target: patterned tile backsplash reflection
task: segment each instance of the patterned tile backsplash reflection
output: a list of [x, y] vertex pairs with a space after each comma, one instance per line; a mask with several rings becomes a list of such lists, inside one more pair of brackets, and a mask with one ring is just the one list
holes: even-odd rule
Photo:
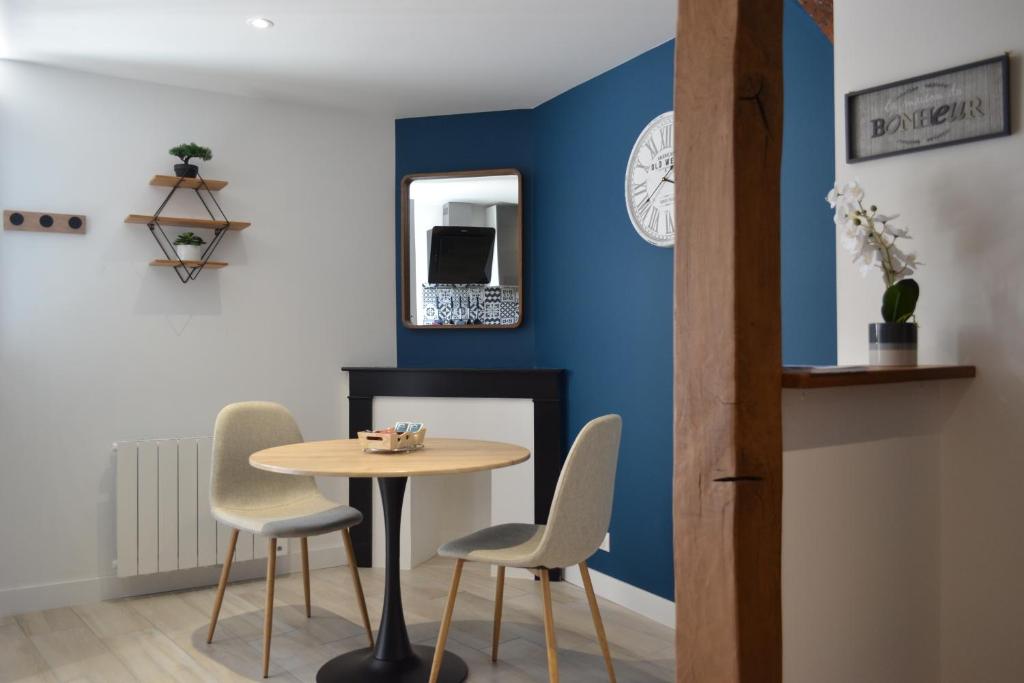
[[422, 295], [424, 315], [423, 325], [515, 325], [519, 318], [519, 286], [456, 285], [439, 284], [422, 284]]

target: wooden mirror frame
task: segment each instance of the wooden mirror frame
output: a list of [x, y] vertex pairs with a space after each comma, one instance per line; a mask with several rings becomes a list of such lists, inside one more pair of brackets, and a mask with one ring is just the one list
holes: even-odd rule
[[[400, 242], [401, 256], [401, 317], [404, 327], [417, 330], [514, 329], [522, 326], [524, 315], [525, 285], [523, 223], [523, 185], [521, 172], [514, 168], [499, 168], [429, 173], [415, 173], [404, 176], [401, 182], [401, 238]], [[486, 325], [482, 324], [462, 325], [421, 325], [413, 322], [410, 315], [411, 307], [409, 287], [410, 278], [409, 243], [410, 224], [409, 207], [409, 193], [411, 184], [417, 180], [448, 178], [502, 176], [515, 175], [517, 183], [518, 199], [516, 217], [519, 228], [518, 241], [520, 258], [518, 260], [518, 278], [520, 291], [517, 323], [510, 325]]]

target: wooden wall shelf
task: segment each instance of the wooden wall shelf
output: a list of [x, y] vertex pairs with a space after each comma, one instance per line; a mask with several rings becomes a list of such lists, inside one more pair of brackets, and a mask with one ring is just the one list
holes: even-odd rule
[[[223, 228], [225, 222], [205, 219], [178, 217], [131, 214], [125, 219], [125, 223], [147, 225], [152, 222], [157, 221], [163, 225], [174, 227], [209, 229], [218, 229]], [[228, 230], [242, 230], [250, 226], [251, 222], [233, 221], [228, 221]]]
[[[203, 265], [203, 261], [187, 260], [183, 261], [163, 259], [155, 259], [150, 262], [150, 266], [165, 267], [177, 267], [183, 264], [187, 267], [192, 268], [197, 268]], [[227, 262], [219, 261], [207, 261], [204, 267], [214, 269], [224, 268], [229, 265]]]
[[228, 181], [194, 178], [181, 178], [174, 176], [158, 175], [154, 175], [149, 183], [151, 186], [168, 187], [178, 187], [182, 189], [207, 189], [210, 191], [217, 191], [222, 189], [228, 185]]
[[[125, 220], [125, 224], [146, 225], [163, 253], [164, 258], [152, 260], [150, 266], [172, 268], [181, 282], [185, 284], [195, 279], [205, 268], [218, 269], [226, 267], [228, 262], [209, 260], [228, 231], [239, 231], [249, 227], [252, 223], [229, 220], [213, 192], [227, 187], [227, 181], [205, 179], [201, 177], [191, 178], [181, 178], [174, 176], [154, 175], [148, 183], [152, 186], [170, 188], [165, 198], [153, 214], [129, 214]], [[177, 257], [175, 245], [165, 231], [165, 227], [215, 230], [214, 235], [201, 253], [201, 260], [182, 260]], [[163, 210], [178, 190], [192, 190], [207, 213], [208, 218], [174, 217], [162, 215]], [[208, 193], [205, 200], [201, 194], [204, 189]], [[216, 208], [217, 214], [211, 209], [211, 205]]]
[[907, 382], [953, 379], [972, 378], [976, 376], [976, 367], [965, 365], [922, 365], [913, 367], [847, 366], [784, 366], [782, 372], [782, 387], [806, 389], [885, 384]]

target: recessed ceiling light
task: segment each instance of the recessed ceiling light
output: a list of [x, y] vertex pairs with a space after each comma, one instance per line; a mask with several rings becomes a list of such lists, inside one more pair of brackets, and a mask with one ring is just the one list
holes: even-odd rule
[[264, 17], [252, 17], [247, 20], [247, 23], [254, 28], [259, 29], [268, 29], [274, 26], [274, 22]]

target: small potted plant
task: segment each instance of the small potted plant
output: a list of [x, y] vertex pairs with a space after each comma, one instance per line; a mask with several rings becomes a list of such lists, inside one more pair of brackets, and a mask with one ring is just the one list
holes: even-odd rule
[[199, 145], [192, 143], [184, 143], [171, 148], [168, 152], [173, 156], [177, 157], [183, 162], [174, 166], [175, 175], [178, 177], [193, 178], [198, 175], [198, 168], [196, 165], [189, 163], [192, 158], [196, 158], [208, 161], [212, 159], [212, 153], [210, 149]]
[[191, 232], [185, 232], [178, 235], [174, 243], [175, 250], [179, 259], [183, 261], [202, 261], [203, 252], [202, 245], [206, 244], [202, 238]]
[[841, 187], [838, 181], [826, 198], [835, 212], [835, 222], [841, 233], [841, 244], [853, 257], [854, 264], [860, 262], [860, 271], [863, 276], [876, 269], [881, 271], [886, 287], [882, 300], [881, 312], [884, 322], [869, 323], [869, 362], [873, 365], [917, 365], [917, 325], [915, 311], [920, 292], [918, 283], [910, 277], [921, 264], [914, 253], [904, 252], [896, 241], [910, 239], [908, 229], [896, 227], [893, 222], [899, 215], [888, 216], [880, 213], [875, 205], [864, 206], [864, 190], [855, 179]]

